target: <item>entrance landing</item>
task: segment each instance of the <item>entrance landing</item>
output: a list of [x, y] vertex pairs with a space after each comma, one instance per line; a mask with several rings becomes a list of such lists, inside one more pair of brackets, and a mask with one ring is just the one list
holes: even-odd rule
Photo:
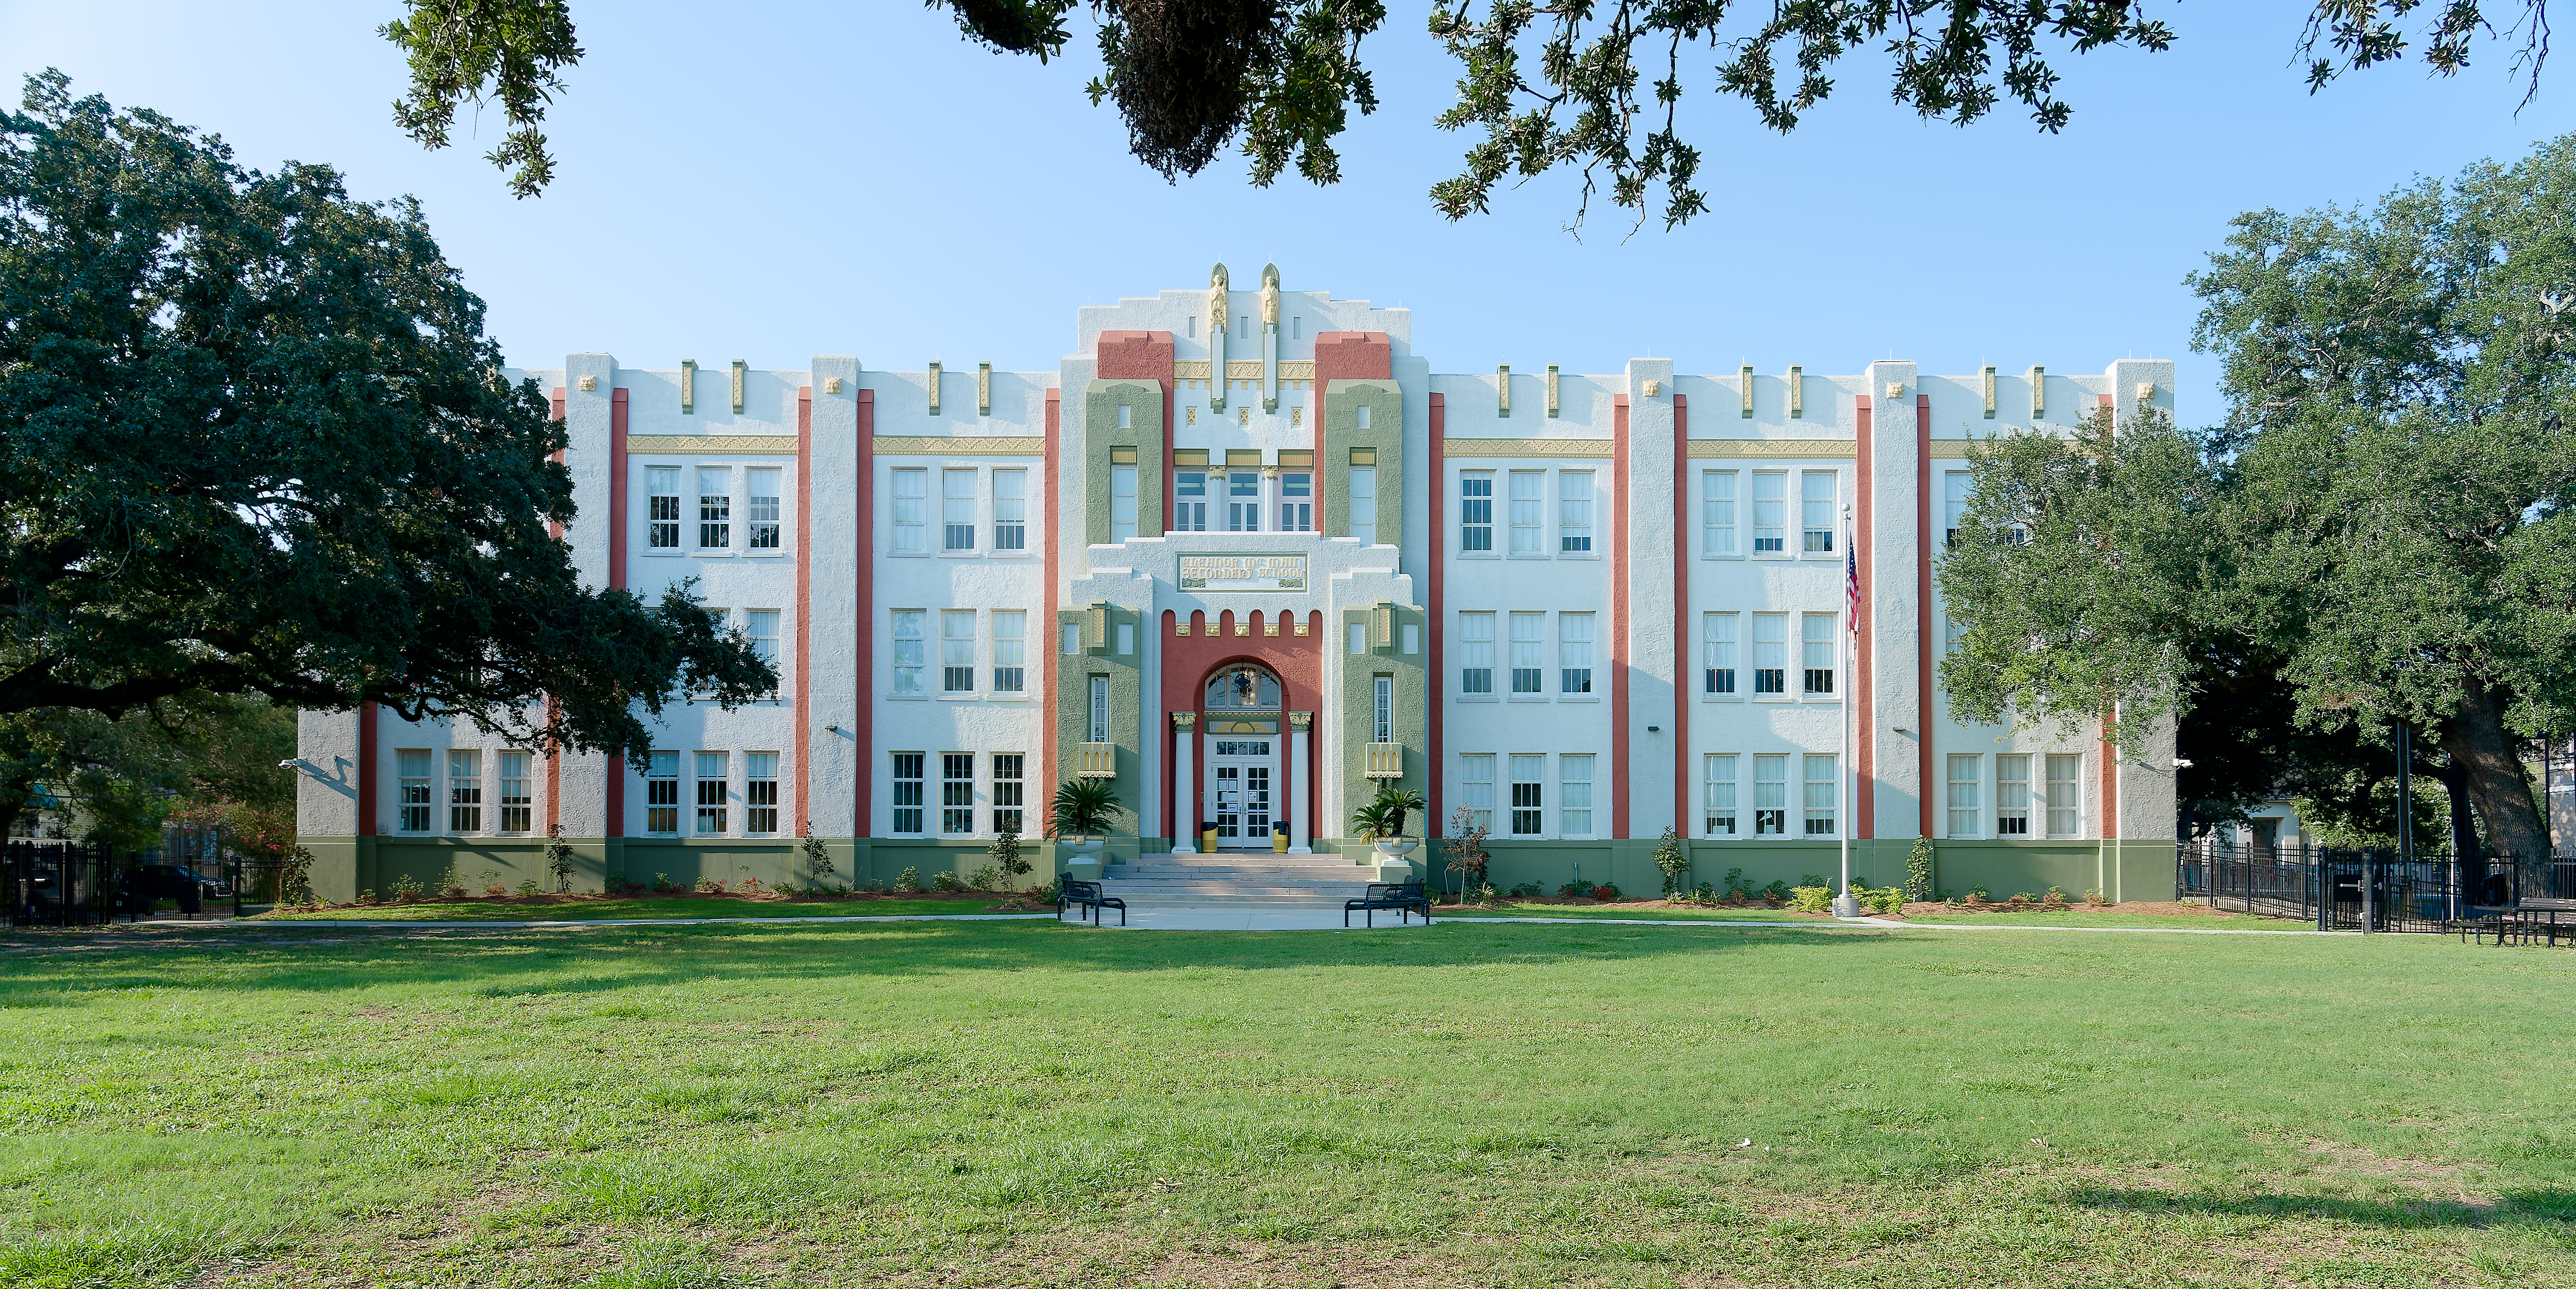
[[1126, 900], [1131, 910], [1228, 908], [1286, 910], [1331, 909], [1337, 917], [1343, 901], [1364, 896], [1372, 871], [1340, 855], [1293, 855], [1262, 851], [1220, 851], [1212, 853], [1154, 855], [1148, 861], [1125, 866], [1127, 873], [1103, 881], [1103, 893]]

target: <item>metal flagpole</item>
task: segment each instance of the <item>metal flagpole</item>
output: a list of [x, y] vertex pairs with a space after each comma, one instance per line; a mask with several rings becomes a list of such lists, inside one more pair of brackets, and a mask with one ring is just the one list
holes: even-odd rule
[[1840, 852], [1840, 887], [1832, 906], [1836, 917], [1849, 918], [1858, 916], [1858, 905], [1851, 891], [1850, 840], [1854, 825], [1852, 810], [1855, 765], [1851, 754], [1856, 697], [1853, 692], [1852, 643], [1857, 631], [1857, 608], [1856, 553], [1851, 546], [1851, 510], [1847, 504], [1843, 509], [1843, 535], [1847, 564], [1846, 591], [1846, 627], [1838, 646], [1841, 656], [1838, 668], [1842, 683], [1841, 772], [1837, 779]]

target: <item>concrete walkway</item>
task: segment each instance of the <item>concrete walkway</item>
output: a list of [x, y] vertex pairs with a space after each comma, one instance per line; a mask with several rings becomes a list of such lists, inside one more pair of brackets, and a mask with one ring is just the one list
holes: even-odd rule
[[[309, 919], [144, 922], [133, 926], [192, 929], [401, 930], [571, 930], [599, 927], [631, 927], [1053, 920], [1054, 914], [944, 914], [513, 921], [372, 921]], [[2308, 929], [2143, 927], [2100, 927], [2030, 924], [1952, 924], [1859, 918], [1828, 921], [1780, 921], [1459, 916], [1437, 918], [1437, 925], [1489, 923], [1564, 926], [1639, 926], [1685, 928], [1822, 931], [1865, 928], [1890, 930], [2123, 933], [2208, 935], [2309, 936], [2357, 934]], [[1234, 904], [1197, 907], [1150, 907], [1131, 910], [1124, 930], [1344, 930], [1339, 909]], [[1420, 929], [1426, 924], [1418, 920], [1406, 925], [1381, 912], [1374, 930]], [[1112, 909], [1100, 929], [1122, 930]], [[1369, 929], [1355, 914], [1350, 930]]]

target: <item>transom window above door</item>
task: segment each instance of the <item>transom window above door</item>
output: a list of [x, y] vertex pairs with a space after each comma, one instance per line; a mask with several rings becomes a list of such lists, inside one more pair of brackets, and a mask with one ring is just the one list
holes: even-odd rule
[[1281, 689], [1277, 678], [1264, 669], [1249, 665], [1238, 665], [1225, 668], [1211, 677], [1206, 688], [1204, 707], [1208, 712], [1277, 712], [1282, 706]]

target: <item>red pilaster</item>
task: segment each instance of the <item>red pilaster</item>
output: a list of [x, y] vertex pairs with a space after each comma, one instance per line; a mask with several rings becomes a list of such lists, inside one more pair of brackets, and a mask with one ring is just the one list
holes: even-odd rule
[[377, 757], [379, 714], [378, 704], [370, 701], [359, 706], [358, 797], [358, 833], [362, 836], [372, 836], [378, 833]]
[[1445, 594], [1445, 397], [1439, 391], [1428, 394], [1428, 523], [1429, 533], [1426, 604], [1428, 647], [1426, 806], [1429, 836], [1440, 836], [1444, 827], [1442, 786], [1445, 781]]
[[[1057, 506], [1061, 412], [1061, 388], [1049, 388], [1044, 397], [1044, 479], [1042, 483], [1043, 563], [1047, 605], [1051, 607], [1060, 603], [1059, 560], [1060, 532]], [[1041, 754], [1036, 757], [1036, 812], [1042, 825], [1035, 833], [1041, 837], [1051, 809], [1056, 764], [1057, 702], [1061, 651], [1053, 612], [1043, 615], [1046, 626], [1041, 649], [1044, 691], [1050, 700], [1042, 704]]]
[[[612, 589], [626, 588], [628, 568], [627, 543], [629, 390], [621, 386], [611, 389], [609, 470], [610, 474], [610, 510], [608, 527], [609, 585]], [[605, 837], [620, 838], [624, 835], [625, 762], [622, 755], [612, 754], [606, 760], [604, 793]]]
[[1856, 428], [1854, 549], [1846, 554], [1853, 564], [1858, 587], [1856, 611], [1849, 626], [1855, 646], [1855, 674], [1844, 702], [1851, 704], [1855, 767], [1857, 785], [1854, 797], [1854, 819], [1845, 822], [1855, 840], [1874, 838], [1875, 759], [1873, 670], [1874, 652], [1872, 636], [1875, 584], [1873, 561], [1857, 557], [1874, 552], [1872, 537], [1874, 395], [1866, 391], [1855, 399]]
[[809, 832], [811, 798], [809, 668], [811, 649], [811, 560], [812, 388], [808, 386], [799, 389], [797, 411], [798, 420], [795, 571], [796, 591], [796, 626], [792, 697], [795, 766], [791, 779], [796, 788], [789, 819], [797, 836]]
[[1690, 653], [1695, 641], [1689, 595], [1690, 535], [1692, 528], [1688, 498], [1688, 420], [1686, 395], [1674, 394], [1674, 440], [1672, 464], [1674, 533], [1673, 562], [1674, 623], [1672, 640], [1674, 653], [1674, 826], [1685, 839], [1693, 835], [1688, 823], [1692, 816], [1689, 784], [1691, 761], [1690, 721], [1694, 699], [1688, 682], [1693, 668]]
[[852, 724], [854, 837], [873, 836], [872, 787], [877, 767], [873, 759], [875, 700], [873, 654], [877, 610], [873, 598], [874, 539], [873, 482], [874, 390], [865, 388], [856, 390], [855, 539], [856, 547], [854, 601], [858, 620], [854, 634], [854, 656], [856, 711]]
[[1938, 719], [1938, 697], [1934, 683], [1932, 567], [1931, 471], [1929, 453], [1931, 405], [1928, 395], [1918, 393], [1916, 401], [1916, 467], [1917, 603], [1919, 726], [1917, 731], [1919, 836], [1930, 839], [1934, 830], [1934, 800], [1936, 760], [1933, 731]]
[[1611, 512], [1602, 527], [1611, 544], [1611, 624], [1608, 633], [1608, 666], [1611, 682], [1611, 780], [1613, 796], [1613, 838], [1629, 839], [1629, 757], [1628, 613], [1629, 549], [1623, 521], [1630, 473], [1630, 410], [1628, 396], [1619, 393], [1613, 403], [1614, 465]]

